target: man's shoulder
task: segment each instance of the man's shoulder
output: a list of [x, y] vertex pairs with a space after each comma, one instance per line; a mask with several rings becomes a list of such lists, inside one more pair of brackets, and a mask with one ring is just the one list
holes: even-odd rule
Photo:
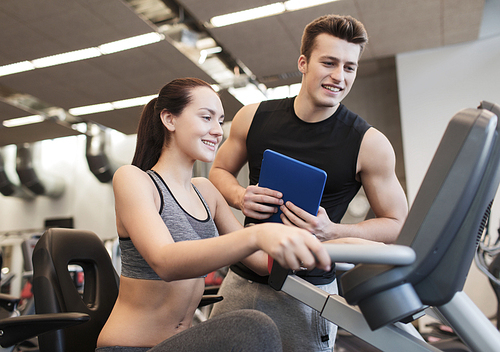
[[293, 107], [293, 99], [295, 98], [281, 98], [279, 99], [272, 99], [261, 102], [257, 111], [258, 112], [265, 112], [278, 110], [283, 109], [289, 109], [292, 105]]
[[339, 108], [335, 114], [338, 120], [342, 121], [345, 124], [352, 127], [358, 131], [363, 134], [372, 126], [363, 118], [361, 116], [350, 110], [344, 105], [340, 104]]
[[[236, 131], [247, 131], [251, 124], [255, 115], [257, 110], [259, 109], [260, 103], [255, 103], [243, 106], [236, 114], [233, 119], [231, 123], [231, 134], [238, 132]], [[246, 132], [244, 133], [246, 136]]]
[[338, 108], [336, 112], [336, 113], [340, 118], [340, 116], [351, 119], [352, 120], [356, 119], [360, 119], [364, 120], [361, 116], [351, 110], [346, 106], [344, 104], [340, 103]]

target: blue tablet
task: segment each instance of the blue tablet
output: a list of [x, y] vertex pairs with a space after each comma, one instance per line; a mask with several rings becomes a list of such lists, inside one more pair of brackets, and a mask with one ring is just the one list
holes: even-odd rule
[[[283, 198], [284, 202], [290, 201], [307, 212], [313, 215], [317, 215], [324, 189], [327, 177], [326, 172], [318, 168], [271, 150], [267, 149], [263, 155], [259, 179], [259, 186], [279, 191], [283, 194]], [[282, 223], [280, 217], [281, 209], [266, 221]]]

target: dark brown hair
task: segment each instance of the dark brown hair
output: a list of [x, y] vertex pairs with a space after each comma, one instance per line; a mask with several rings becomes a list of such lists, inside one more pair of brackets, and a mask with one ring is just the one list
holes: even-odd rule
[[197, 78], [179, 78], [167, 83], [160, 91], [157, 98], [153, 98], [144, 108], [141, 115], [138, 127], [135, 153], [133, 159], [132, 164], [145, 171], [150, 169], [156, 164], [160, 157], [163, 146], [168, 144], [171, 135], [161, 121], [160, 114], [164, 109], [176, 116], [180, 115], [185, 108], [192, 100], [192, 89], [199, 87], [206, 87], [213, 89], [207, 82]]
[[301, 55], [304, 55], [308, 62], [314, 47], [316, 37], [323, 33], [329, 34], [338, 38], [354, 44], [359, 44], [361, 48], [360, 55], [361, 55], [368, 41], [368, 35], [362, 23], [351, 16], [343, 16], [330, 14], [317, 18], [306, 26], [303, 33], [301, 47]]

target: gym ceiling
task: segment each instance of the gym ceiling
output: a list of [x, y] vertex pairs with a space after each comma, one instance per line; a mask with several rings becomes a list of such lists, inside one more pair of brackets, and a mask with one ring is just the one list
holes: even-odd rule
[[243, 105], [228, 92], [233, 87], [251, 86], [261, 90], [300, 82], [297, 66], [303, 27], [314, 18], [330, 13], [351, 15], [363, 22], [369, 34], [370, 41], [363, 55], [359, 75], [368, 74], [386, 59], [401, 53], [478, 40], [485, 0], [343, 0], [216, 28], [209, 22], [216, 16], [272, 4], [280, 1], [268, 0], [20, 0], [1, 0], [0, 5], [0, 73], [3, 66], [34, 60], [50, 56], [99, 46], [108, 43], [153, 32], [161, 33], [161, 41], [132, 49], [63, 64], [0, 76], [0, 121], [34, 115], [41, 115], [43, 122], [15, 127], [5, 127], [0, 123], [0, 146], [27, 143], [84, 133], [87, 122], [129, 134], [135, 134], [141, 107], [135, 106], [76, 116], [70, 112], [73, 108], [119, 101], [156, 94], [165, 83], [177, 77], [195, 76], [220, 86], [220, 92], [228, 119]]

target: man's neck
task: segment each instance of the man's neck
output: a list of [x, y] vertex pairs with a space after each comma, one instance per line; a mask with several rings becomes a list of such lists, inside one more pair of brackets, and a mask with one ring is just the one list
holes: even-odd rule
[[294, 104], [294, 109], [295, 113], [302, 121], [311, 123], [318, 122], [325, 120], [334, 114], [339, 107], [340, 103], [332, 107], [320, 106], [315, 105], [311, 100], [306, 98], [299, 93], [295, 99]]

